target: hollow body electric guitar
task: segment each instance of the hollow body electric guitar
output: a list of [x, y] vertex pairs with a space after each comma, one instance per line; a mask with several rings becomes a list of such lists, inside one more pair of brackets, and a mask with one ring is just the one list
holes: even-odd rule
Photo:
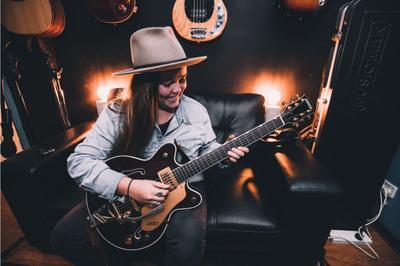
[[280, 115], [254, 128], [227, 142], [216, 149], [193, 160], [181, 165], [176, 162], [177, 147], [173, 143], [163, 145], [150, 159], [146, 160], [126, 155], [115, 156], [105, 161], [110, 168], [122, 173], [131, 178], [153, 180], [170, 185], [170, 191], [163, 204], [153, 208], [146, 205], [141, 206], [127, 198], [109, 201], [99, 197], [94, 194], [86, 193], [86, 203], [89, 214], [88, 218], [90, 226], [95, 228], [101, 237], [108, 243], [116, 248], [128, 251], [142, 250], [155, 244], [163, 235], [167, 228], [170, 219], [174, 212], [192, 209], [200, 205], [202, 201], [202, 196], [198, 191], [191, 187], [187, 181], [188, 178], [205, 170], [228, 158], [227, 153], [231, 148], [241, 146], [248, 146], [285, 125], [295, 123], [310, 116], [313, 112], [311, 105], [307, 97], [303, 96], [286, 106]]
[[176, 0], [175, 4], [174, 4], [172, 17], [174, 26], [177, 32], [184, 38], [190, 41], [201, 42], [211, 41], [221, 35], [227, 24], [227, 10], [222, 0]]

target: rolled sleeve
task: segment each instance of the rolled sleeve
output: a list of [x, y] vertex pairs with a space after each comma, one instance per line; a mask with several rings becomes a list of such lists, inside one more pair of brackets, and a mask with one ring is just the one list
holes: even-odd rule
[[83, 142], [78, 145], [73, 153], [68, 157], [67, 162], [68, 171], [70, 175], [79, 186], [86, 191], [93, 192], [104, 198], [112, 200], [115, 196], [116, 191], [118, 184], [124, 175], [111, 169], [104, 161], [110, 156], [120, 131], [120, 127], [121, 115], [113, 111], [106, 107]]

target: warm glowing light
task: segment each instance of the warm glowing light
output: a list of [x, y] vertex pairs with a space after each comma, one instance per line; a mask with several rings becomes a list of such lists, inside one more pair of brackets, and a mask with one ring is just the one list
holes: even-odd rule
[[[260, 94], [264, 96], [266, 101], [266, 105], [271, 105], [275, 106], [279, 105], [283, 101], [288, 101], [291, 97], [297, 93], [296, 89], [296, 81], [294, 73], [288, 69], [274, 70], [276, 69], [263, 69], [265, 70], [253, 71], [248, 71], [244, 72], [241, 78], [241, 82], [237, 86], [236, 92], [244, 93], [248, 92]], [[278, 98], [278, 92], [280, 96]]]
[[97, 88], [97, 96], [101, 99], [105, 101], [107, 100], [110, 89], [110, 87], [105, 86], [101, 86]]
[[[115, 68], [105, 68], [103, 67], [92, 71], [88, 73], [87, 78], [85, 81], [85, 89], [87, 89], [87, 93], [88, 97], [87, 102], [94, 102], [100, 99], [103, 101], [107, 101], [108, 91], [115, 88], [119, 88], [128, 89], [130, 86], [132, 76], [128, 75], [124, 76], [112, 76], [112, 73], [115, 72]], [[124, 90], [122, 97], [125, 97], [128, 90]], [[105, 86], [109, 89], [104, 89]]]
[[282, 96], [280, 92], [276, 89], [266, 89], [265, 95], [267, 104], [272, 105], [278, 105], [280, 104], [282, 100]]

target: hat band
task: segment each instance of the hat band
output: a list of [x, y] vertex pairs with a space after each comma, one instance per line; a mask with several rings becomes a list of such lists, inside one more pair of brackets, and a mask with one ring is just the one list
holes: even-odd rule
[[175, 60], [162, 62], [149, 64], [141, 65], [133, 68], [136, 70], [137, 69], [152, 67], [162, 65], [174, 63], [182, 61], [187, 60], [187, 57], [183, 57], [185, 58]]

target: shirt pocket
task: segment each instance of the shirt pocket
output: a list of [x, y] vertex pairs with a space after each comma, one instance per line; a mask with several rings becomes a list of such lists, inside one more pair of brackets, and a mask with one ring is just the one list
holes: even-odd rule
[[189, 125], [191, 126], [186, 126], [182, 127], [179, 133], [175, 138], [175, 139], [181, 150], [183, 152], [192, 160], [198, 156], [200, 152], [203, 145], [204, 139], [204, 132], [202, 129], [201, 125]]

